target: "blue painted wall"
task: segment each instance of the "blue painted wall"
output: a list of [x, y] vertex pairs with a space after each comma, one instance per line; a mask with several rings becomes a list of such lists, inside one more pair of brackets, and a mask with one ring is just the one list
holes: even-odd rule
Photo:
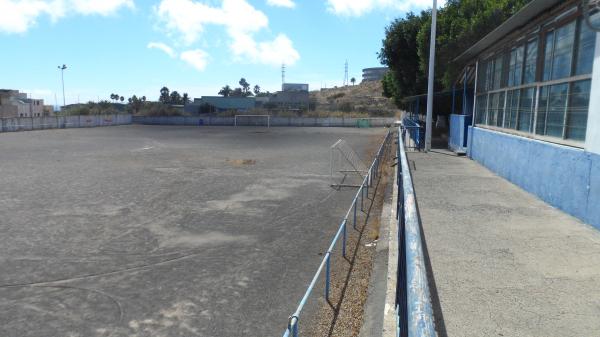
[[546, 202], [600, 229], [600, 155], [590, 153], [580, 149], [544, 142], [470, 126], [469, 131], [470, 137], [468, 155], [492, 171], [540, 198]]
[[467, 148], [468, 128], [471, 124], [472, 120], [471, 116], [455, 114], [450, 114], [450, 125], [449, 146], [452, 151], [459, 152], [466, 152]]

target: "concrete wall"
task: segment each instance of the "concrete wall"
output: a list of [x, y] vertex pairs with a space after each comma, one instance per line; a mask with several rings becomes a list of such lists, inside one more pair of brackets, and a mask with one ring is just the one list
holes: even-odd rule
[[[137, 116], [133, 118], [133, 123], [137, 124], [154, 125], [184, 125], [207, 126], [234, 126], [234, 117], [174, 117], [153, 117]], [[271, 117], [270, 121], [271, 126], [310, 127], [356, 127], [358, 122], [362, 118], [347, 118], [325, 117], [315, 118], [317, 117]], [[394, 123], [396, 118], [373, 118], [369, 120], [372, 127], [381, 127], [390, 125]], [[260, 121], [264, 121], [265, 117], [258, 117]]]
[[459, 152], [466, 152], [468, 135], [468, 128], [472, 123], [472, 116], [460, 115], [454, 114], [450, 114], [450, 128], [449, 143], [449, 147], [452, 151]]
[[581, 149], [558, 145], [476, 127], [469, 127], [469, 156], [494, 172], [543, 200], [551, 205], [560, 209], [600, 229], [600, 155]]
[[31, 117], [0, 118], [0, 132], [10, 132], [61, 128], [70, 128], [91, 127], [132, 124], [132, 115], [92, 115], [90, 116], [63, 116]]
[[596, 43], [595, 58], [593, 67], [591, 92], [590, 99], [590, 103], [588, 112], [588, 116], [586, 136], [586, 143], [585, 147], [587, 151], [598, 154], [600, 154], [600, 95], [594, 93], [600, 92], [600, 32], [597, 36]]

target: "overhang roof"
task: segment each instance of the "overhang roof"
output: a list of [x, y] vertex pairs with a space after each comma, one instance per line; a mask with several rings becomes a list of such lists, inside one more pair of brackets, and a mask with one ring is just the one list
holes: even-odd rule
[[453, 61], [463, 63], [471, 60], [501, 39], [515, 30], [525, 25], [540, 14], [558, 4], [562, 3], [565, 0], [532, 0], [519, 11], [466, 51]]

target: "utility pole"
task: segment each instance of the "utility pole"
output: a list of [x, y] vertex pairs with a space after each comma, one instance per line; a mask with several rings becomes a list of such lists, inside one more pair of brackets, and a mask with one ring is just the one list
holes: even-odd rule
[[63, 107], [66, 106], [65, 90], [64, 83], [64, 70], [68, 68], [67, 67], [64, 63], [62, 66], [58, 66], [58, 69], [61, 70], [62, 89], [63, 93]]
[[434, 86], [435, 57], [436, 32], [437, 16], [437, 0], [433, 0], [432, 17], [430, 43], [429, 66], [428, 93], [426, 123], [425, 146], [425, 151], [427, 152], [431, 150], [432, 126], [432, 121]]

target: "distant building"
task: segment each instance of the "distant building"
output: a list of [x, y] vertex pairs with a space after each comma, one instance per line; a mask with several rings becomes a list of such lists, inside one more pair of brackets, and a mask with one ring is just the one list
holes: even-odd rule
[[363, 78], [363, 82], [373, 81], [377, 81], [382, 80], [385, 75], [389, 70], [389, 68], [387, 67], [375, 67], [371, 68], [366, 68], [362, 70], [363, 74], [362, 76]]
[[193, 114], [232, 111], [245, 112], [255, 108], [256, 103], [254, 97], [233, 97], [211, 96], [203, 96], [200, 98], [195, 98], [193, 102], [188, 104], [184, 107], [184, 111]]
[[304, 91], [308, 92], [309, 90], [309, 86], [308, 84], [296, 83], [283, 83], [282, 87], [282, 91], [286, 92], [293, 91]]
[[27, 98], [27, 93], [21, 93], [17, 90], [4, 89], [0, 89], [0, 118], [29, 117], [39, 117], [51, 115], [50, 112], [45, 113], [44, 106], [44, 101], [41, 99], [33, 99]]

